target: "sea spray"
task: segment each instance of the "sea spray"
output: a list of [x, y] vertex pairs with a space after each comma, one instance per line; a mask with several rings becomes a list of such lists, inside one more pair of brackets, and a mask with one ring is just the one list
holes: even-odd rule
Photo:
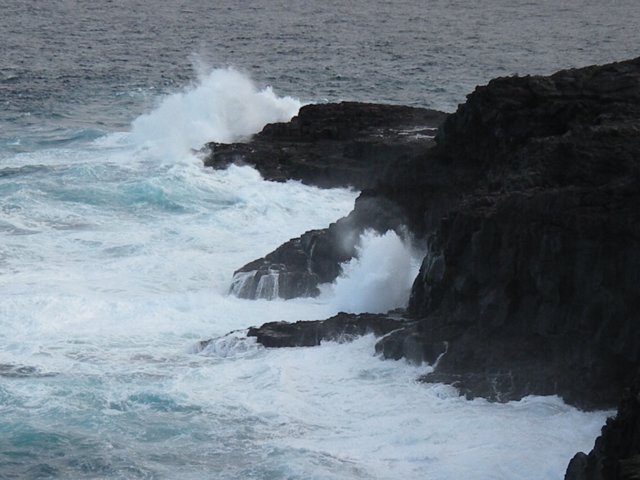
[[141, 116], [134, 121], [132, 135], [135, 142], [154, 147], [160, 152], [169, 152], [175, 154], [182, 154], [192, 149], [199, 149], [207, 142], [215, 142], [228, 143], [240, 140], [258, 132], [268, 123], [288, 121], [297, 113], [301, 105], [300, 101], [290, 97], [278, 97], [269, 86], [260, 90], [249, 77], [232, 68], [211, 70], [208, 74], [201, 73], [196, 84], [181, 92], [166, 96], [155, 110], [148, 114]]
[[373, 313], [384, 312], [399, 307], [405, 307], [409, 298], [411, 284], [418, 271], [419, 259], [408, 241], [403, 239], [392, 230], [381, 235], [369, 230], [362, 234], [357, 249], [357, 257], [343, 265], [343, 274], [334, 282], [332, 305], [336, 310], [356, 313], [369, 312]]

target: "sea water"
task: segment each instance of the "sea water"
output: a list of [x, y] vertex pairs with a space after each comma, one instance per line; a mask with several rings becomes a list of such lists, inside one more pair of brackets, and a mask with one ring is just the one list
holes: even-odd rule
[[[2, 1], [0, 106], [0, 478], [369, 479], [561, 479], [569, 459], [577, 450], [589, 450], [609, 412], [580, 412], [555, 397], [531, 397], [505, 404], [460, 398], [453, 387], [415, 382], [432, 367], [382, 360], [374, 355], [375, 338], [366, 336], [348, 344], [326, 342], [316, 348], [264, 349], [245, 336], [245, 328], [269, 321], [321, 319], [341, 311], [383, 311], [404, 305], [422, 253], [393, 234], [363, 236], [359, 258], [344, 265], [344, 275], [314, 299], [255, 301], [239, 299], [227, 294], [234, 270], [307, 230], [324, 227], [350, 211], [359, 192], [347, 189], [319, 189], [294, 182], [266, 183], [254, 169], [234, 166], [220, 172], [204, 168], [199, 150], [206, 141], [242, 141], [269, 122], [289, 120], [306, 102], [347, 99], [401, 103], [452, 110], [474, 86], [500, 74], [548, 73], [558, 68], [626, 58], [639, 43], [637, 2], [516, 2], [291, 2], [115, 1], [98, 3], [63, 1], [36, 3]], [[203, 351], [199, 341], [213, 339]]]

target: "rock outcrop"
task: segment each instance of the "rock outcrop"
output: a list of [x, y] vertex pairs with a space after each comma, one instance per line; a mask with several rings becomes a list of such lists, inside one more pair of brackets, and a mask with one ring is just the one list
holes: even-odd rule
[[[436, 129], [446, 117], [444, 113], [426, 109], [400, 106], [344, 102], [337, 104], [306, 105], [289, 123], [270, 124], [246, 143], [224, 144], [207, 144], [210, 152], [204, 163], [215, 168], [226, 168], [230, 163], [248, 164], [255, 167], [265, 179], [279, 181], [294, 179], [319, 187], [352, 187], [360, 189], [373, 186], [392, 169], [396, 168], [398, 159], [412, 157], [432, 146]], [[231, 293], [242, 298], [281, 298], [312, 297], [319, 294], [319, 285], [335, 280], [341, 272], [341, 264], [355, 256], [360, 234], [366, 229], [374, 229], [382, 232], [392, 229], [404, 234], [403, 226], [406, 222], [404, 214], [395, 204], [379, 196], [372, 200], [363, 195], [358, 201], [353, 213], [324, 229], [313, 230], [289, 241], [274, 251], [239, 268], [234, 274], [230, 289]]]
[[348, 216], [341, 219], [324, 229], [312, 230], [305, 233], [301, 236], [290, 240], [262, 258], [252, 261], [234, 272], [230, 292], [238, 297], [251, 299], [262, 298], [270, 299], [277, 298], [289, 299], [299, 297], [312, 297], [320, 294], [319, 285], [333, 281], [341, 274], [341, 264], [356, 256], [361, 233], [366, 229], [373, 229], [380, 232], [394, 230], [402, 235], [406, 235], [404, 212], [393, 203], [384, 199], [370, 199], [363, 197], [356, 200], [356, 207]]
[[[408, 313], [417, 323], [382, 340], [377, 350], [396, 359], [399, 345], [413, 345], [406, 352], [432, 349], [444, 344], [448, 346], [435, 371], [423, 380], [453, 383], [468, 397], [479, 396], [505, 401], [531, 394], [558, 394], [570, 403], [586, 408], [612, 407], [630, 381], [640, 356], [640, 59], [606, 65], [561, 71], [553, 75], [500, 78], [476, 89], [438, 131], [435, 143], [414, 144], [416, 154], [389, 158], [374, 187], [364, 189], [350, 215], [323, 230], [309, 232], [237, 271], [233, 289], [242, 297], [275, 296], [286, 298], [317, 294], [317, 284], [334, 280], [340, 271], [340, 264], [353, 256], [359, 233], [366, 228], [401, 230], [402, 223], [428, 243], [429, 251], [413, 286]], [[310, 107], [289, 125], [268, 126], [264, 132], [282, 132], [278, 138], [297, 138], [304, 133], [313, 138], [329, 138], [335, 149], [343, 137], [348, 145], [353, 131], [362, 131], [362, 120], [350, 131], [348, 122], [336, 120], [336, 111], [355, 108], [352, 104]], [[379, 118], [373, 113], [372, 131], [379, 127]], [[268, 144], [269, 133], [252, 145]], [[395, 124], [406, 125], [412, 122], [395, 120]], [[327, 107], [327, 117], [318, 112]]]
[[[242, 158], [273, 179], [294, 178], [325, 186], [351, 184], [363, 189], [353, 212], [327, 229], [307, 233], [238, 271], [250, 278], [248, 298], [261, 289], [274, 290], [263, 277], [278, 273], [278, 296], [315, 295], [318, 283], [335, 279], [341, 262], [354, 255], [357, 235], [365, 228], [400, 229], [404, 224], [429, 247], [413, 286], [405, 320], [391, 325], [375, 348], [382, 356], [437, 364], [422, 381], [452, 383], [466, 396], [508, 401], [532, 394], [555, 394], [582, 408], [612, 408], [624, 392], [617, 416], [608, 422], [590, 455], [577, 454], [567, 470], [567, 480], [599, 480], [640, 478], [640, 384], [637, 379], [640, 362], [640, 57], [629, 61], [558, 72], [554, 75], [500, 78], [476, 89], [439, 129], [435, 141], [399, 141], [411, 122], [398, 120], [393, 149], [354, 147], [363, 130], [372, 140], [380, 131], [379, 116], [370, 129], [335, 118], [336, 110], [356, 108], [351, 105], [306, 107], [291, 124], [266, 127], [251, 147], [213, 145], [214, 155], [209, 163], [225, 164]], [[251, 332], [271, 346], [308, 345], [365, 331], [355, 319], [342, 317], [323, 322], [266, 325]], [[372, 159], [375, 173], [354, 173], [352, 160]], [[306, 135], [310, 138], [299, 159], [287, 149]], [[324, 151], [334, 162], [327, 172], [318, 166]], [[441, 116], [424, 113], [439, 124]]]
[[[207, 163], [219, 166], [241, 160], [256, 166], [266, 178], [280, 180], [292, 178], [324, 186], [352, 185], [363, 190], [352, 213], [324, 230], [309, 232], [239, 270], [238, 294], [253, 298], [260, 289], [285, 298], [317, 294], [317, 283], [335, 280], [341, 263], [354, 255], [358, 235], [366, 228], [401, 230], [403, 224], [428, 244], [428, 252], [413, 286], [407, 312], [401, 319], [380, 315], [339, 315], [327, 321], [265, 324], [248, 332], [266, 346], [313, 346], [324, 340], [348, 339], [372, 331], [382, 336], [375, 348], [383, 357], [436, 364], [423, 381], [452, 383], [466, 396], [508, 401], [532, 394], [558, 394], [569, 403], [584, 408], [612, 408], [621, 396], [617, 417], [608, 421], [590, 454], [579, 453], [569, 463], [566, 480], [604, 480], [640, 478], [640, 200], [640, 60], [560, 71], [554, 75], [500, 78], [476, 90], [439, 128], [434, 146], [430, 139], [406, 136], [418, 122], [423, 135], [442, 120], [441, 113], [396, 109], [389, 129], [380, 106], [365, 107], [352, 104], [305, 107], [291, 123], [268, 126], [250, 145], [215, 146]], [[345, 121], [339, 112], [362, 112]]]
[[[446, 341], [449, 346], [435, 372], [424, 380], [454, 383], [464, 394], [503, 400], [516, 399], [528, 394], [558, 394], [570, 403], [587, 408], [614, 406], [640, 357], [640, 59], [603, 66], [563, 71], [548, 77], [514, 77], [497, 79], [477, 89], [440, 128], [435, 149], [410, 161], [410, 171], [387, 180], [366, 195], [381, 195], [399, 205], [415, 230], [429, 237], [429, 253], [414, 284], [408, 314], [420, 321], [416, 329], [431, 341]], [[402, 187], [407, 182], [422, 193], [413, 199]], [[433, 174], [415, 174], [422, 168]]]
[[333, 341], [346, 342], [363, 335], [371, 333], [377, 336], [382, 336], [400, 328], [406, 323], [401, 317], [381, 314], [351, 314], [342, 312], [326, 320], [320, 321], [299, 321], [294, 323], [280, 322], [270, 322], [258, 327], [249, 328], [247, 335], [251, 337], [256, 337], [257, 342], [267, 347], [273, 348], [290, 347], [307, 347], [320, 345], [321, 341]]
[[336, 104], [305, 105], [290, 122], [270, 124], [247, 142], [230, 144], [210, 143], [205, 146], [210, 152], [205, 161], [205, 165], [217, 168], [225, 168], [232, 163], [247, 164], [256, 168], [265, 179], [274, 181], [299, 180], [304, 183], [324, 187], [352, 187], [359, 189], [374, 186], [385, 170], [389, 162], [401, 156], [412, 156], [430, 144], [437, 128], [445, 118], [445, 113], [427, 109], [392, 105], [344, 102]]

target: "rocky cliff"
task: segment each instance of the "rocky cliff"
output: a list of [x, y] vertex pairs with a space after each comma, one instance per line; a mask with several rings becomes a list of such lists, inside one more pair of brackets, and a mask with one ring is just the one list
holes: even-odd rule
[[[476, 90], [438, 132], [436, 147], [430, 156], [458, 187], [456, 198], [448, 200], [449, 209], [434, 228], [418, 217], [430, 215], [428, 202], [412, 214], [429, 237], [429, 253], [414, 284], [408, 312], [421, 320], [418, 328], [432, 340], [448, 341], [449, 349], [430, 379], [455, 383], [466, 394], [506, 400], [532, 393], [561, 395], [568, 402], [585, 407], [612, 406], [631, 379], [640, 356], [640, 92], [640, 59], [627, 62], [559, 72], [549, 77], [499, 78]], [[403, 196], [399, 200], [407, 210], [413, 207]]]
[[[294, 285], [304, 285], [303, 294], [311, 294], [318, 281], [331, 281], [339, 271], [339, 262], [354, 254], [353, 243], [345, 245], [341, 239], [370, 225], [380, 231], [406, 224], [412, 233], [425, 241], [429, 249], [413, 287], [404, 322], [380, 341], [376, 349], [384, 356], [439, 360], [435, 371], [422, 380], [452, 383], [465, 395], [506, 401], [532, 394], [555, 394], [582, 408], [613, 407], [637, 374], [640, 358], [640, 58], [629, 61], [558, 72], [554, 75], [500, 78], [476, 89], [440, 127], [434, 143], [413, 144], [412, 150], [384, 160], [386, 166], [357, 186], [364, 189], [351, 215], [325, 230], [307, 233], [292, 243], [297, 256], [278, 250], [247, 270], [272, 272], [274, 265], [298, 264], [301, 271], [318, 276], [311, 285], [293, 280]], [[627, 395], [616, 420], [608, 423], [593, 453], [574, 458], [567, 478], [637, 478], [637, 388]], [[311, 267], [314, 245], [320, 245], [321, 259], [330, 259], [321, 268]], [[336, 142], [342, 137], [335, 132], [328, 135]], [[286, 131], [287, 127], [276, 126], [274, 131]]]
[[[232, 163], [250, 165], [256, 168], [265, 179], [277, 181], [296, 180], [322, 187], [354, 187], [360, 189], [374, 186], [387, 175], [398, 160], [410, 158], [434, 145], [433, 138], [437, 128], [446, 117], [444, 113], [427, 109], [401, 106], [344, 102], [337, 104], [306, 105], [289, 123], [270, 124], [246, 143], [223, 144], [209, 143], [205, 164], [215, 168], [225, 168]], [[380, 196], [373, 201], [361, 196], [353, 213], [326, 228], [307, 232], [266, 255], [241, 267], [235, 272], [230, 291], [241, 298], [292, 298], [319, 294], [318, 284], [334, 281], [341, 272], [341, 264], [354, 257], [360, 234], [366, 227], [382, 231], [393, 229], [403, 233], [402, 226], [406, 223], [405, 212]]]

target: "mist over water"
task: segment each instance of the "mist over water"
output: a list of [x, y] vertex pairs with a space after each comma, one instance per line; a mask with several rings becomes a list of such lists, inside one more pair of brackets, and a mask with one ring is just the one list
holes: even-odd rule
[[396, 308], [403, 308], [407, 305], [411, 286], [418, 272], [422, 255], [413, 250], [409, 240], [403, 240], [394, 231], [379, 235], [372, 231], [367, 231], [361, 236], [360, 244], [357, 248], [357, 257], [343, 265], [343, 272], [333, 285], [328, 295], [333, 295], [331, 303], [336, 310], [357, 313], [383, 313]]
[[[322, 190], [295, 183], [266, 183], [253, 168], [233, 166], [221, 172], [205, 169], [196, 151], [207, 141], [238, 141], [260, 130], [265, 123], [290, 119], [305, 102], [346, 99], [401, 103], [453, 110], [473, 86], [501, 73], [546, 73], [561, 67], [622, 59], [639, 43], [640, 10], [635, 1], [505, 3], [413, 2], [323, 3], [153, 2], [50, 2], [35, 4], [0, 1], [5, 20], [0, 25], [0, 173], [0, 478], [374, 479], [419, 478], [530, 479], [561, 478], [569, 458], [578, 450], [589, 450], [608, 412], [581, 413], [553, 397], [533, 397], [506, 404], [462, 400], [451, 387], [414, 382], [431, 367], [375, 358], [373, 336], [347, 344], [326, 343], [315, 349], [267, 350], [246, 337], [244, 328], [265, 322], [322, 319], [341, 311], [382, 311], [405, 304], [422, 255], [394, 234], [362, 236], [359, 258], [345, 265], [343, 275], [317, 299], [247, 301], [227, 295], [234, 270], [309, 229], [322, 228], [349, 212], [358, 193], [347, 189]], [[198, 342], [214, 339], [202, 352]]]

